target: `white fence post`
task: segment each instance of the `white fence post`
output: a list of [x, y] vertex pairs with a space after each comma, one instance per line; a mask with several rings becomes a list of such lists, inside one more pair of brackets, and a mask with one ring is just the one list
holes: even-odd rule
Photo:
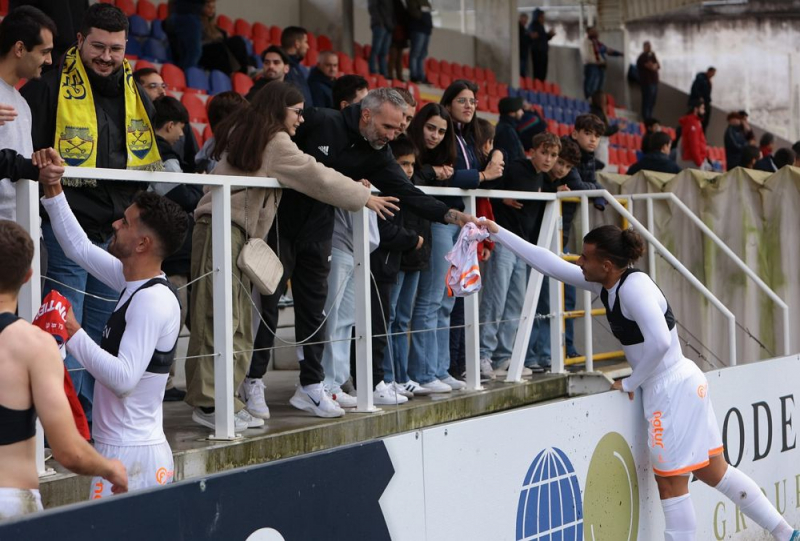
[[215, 422], [215, 432], [211, 439], [226, 440], [235, 439], [233, 393], [233, 360], [232, 293], [233, 281], [231, 227], [231, 191], [229, 183], [211, 187], [212, 197], [212, 252], [214, 273], [213, 278], [214, 342]]
[[[592, 305], [592, 296], [590, 291], [586, 290], [581, 291], [584, 309], [584, 339], [585, 361], [585, 368], [586, 372], [594, 372], [593, 357], [593, 326]], [[587, 195], [581, 195], [581, 238], [585, 237], [589, 232], [590, 228], [589, 219], [589, 203]]]
[[[561, 373], [565, 372], [564, 351], [564, 323], [562, 307], [564, 283], [550, 277], [549, 281], [550, 309], [551, 318], [550, 325], [551, 367], [551, 373]], [[550, 248], [558, 257], [562, 257], [563, 222], [561, 212], [560, 202], [556, 201], [557, 212], [554, 216], [556, 226], [555, 233], [551, 239]]]
[[353, 235], [355, 322], [356, 339], [354, 345], [356, 357], [357, 412], [368, 413], [379, 411], [373, 404], [373, 390], [376, 383], [373, 379], [372, 366], [373, 361], [372, 354], [371, 301], [371, 280], [369, 259], [370, 255], [369, 244], [369, 218], [368, 211], [363, 208], [357, 212], [352, 213], [353, 223]]
[[[479, 298], [477, 294], [464, 297], [464, 316], [465, 356], [466, 382], [468, 390], [481, 390], [480, 377], [480, 336], [479, 313]], [[465, 213], [472, 215], [476, 215], [476, 197], [471, 194], [463, 197], [465, 208]]]

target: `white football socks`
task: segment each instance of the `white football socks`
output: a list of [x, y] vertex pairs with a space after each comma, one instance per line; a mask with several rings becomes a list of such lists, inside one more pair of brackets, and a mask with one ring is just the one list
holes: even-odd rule
[[662, 507], [664, 512], [665, 522], [665, 541], [695, 541], [696, 527], [696, 522], [695, 511], [691, 500], [690, 493], [677, 497], [661, 500]]
[[737, 505], [744, 514], [763, 528], [768, 530], [777, 541], [789, 541], [793, 533], [793, 529], [772, 505], [755, 482], [746, 475], [733, 467], [729, 466], [724, 476], [715, 488], [725, 495]]

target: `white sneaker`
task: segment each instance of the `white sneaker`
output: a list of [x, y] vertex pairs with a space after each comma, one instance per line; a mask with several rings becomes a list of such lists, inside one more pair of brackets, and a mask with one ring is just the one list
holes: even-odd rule
[[357, 398], [343, 391], [340, 387], [330, 389], [326, 388], [325, 391], [331, 398], [334, 401], [342, 408], [353, 408], [357, 407]]
[[423, 387], [415, 381], [409, 379], [409, 381], [400, 385], [408, 392], [415, 396], [428, 395], [432, 393], [432, 391]]
[[312, 413], [318, 417], [331, 418], [340, 417], [345, 414], [344, 410], [324, 391], [322, 384], [315, 384], [306, 386], [298, 386], [294, 394], [290, 399], [290, 404], [295, 408]]
[[390, 383], [389, 386], [394, 390], [395, 394], [401, 395], [412, 399], [414, 395], [412, 391], [409, 391], [406, 387], [407, 384], [399, 383], [395, 381]]
[[449, 385], [437, 379], [435, 379], [430, 382], [423, 384], [422, 383], [422, 387], [432, 393], [448, 393], [453, 390]]
[[440, 380], [438, 380], [447, 385], [453, 390], [461, 390], [466, 388], [466, 383], [457, 379], [450, 375], [445, 378]]
[[381, 381], [375, 388], [373, 395], [373, 403], [376, 405], [396, 405], [403, 404], [409, 400], [406, 396], [396, 394], [393, 387], [387, 386], [385, 382]]
[[[203, 412], [200, 408], [194, 408], [192, 415], [192, 420], [201, 425], [211, 429], [215, 430], [215, 412], [207, 413]], [[241, 432], [248, 429], [247, 423], [241, 420], [236, 416], [234, 416], [234, 430], [237, 432]]]
[[481, 379], [488, 380], [492, 380], [496, 378], [492, 365], [491, 360], [487, 358], [480, 358], [480, 371]]
[[265, 400], [264, 392], [265, 386], [262, 379], [258, 378], [245, 378], [240, 389], [240, 397], [244, 403], [248, 413], [254, 417], [262, 419], [270, 419], [270, 412]]
[[237, 420], [239, 420], [247, 425], [245, 426], [249, 429], [262, 427], [265, 423], [263, 419], [254, 417], [244, 408], [234, 415], [235, 422]]

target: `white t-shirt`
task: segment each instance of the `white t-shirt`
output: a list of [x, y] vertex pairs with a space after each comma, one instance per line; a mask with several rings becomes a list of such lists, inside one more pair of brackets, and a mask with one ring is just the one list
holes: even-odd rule
[[[93, 437], [97, 442], [119, 446], [150, 445], [165, 442], [162, 418], [162, 402], [168, 375], [145, 372], [155, 350], [168, 352], [174, 347], [180, 328], [180, 306], [174, 294], [164, 285], [158, 284], [141, 291], [133, 297], [126, 313], [126, 325], [116, 357], [103, 350], [81, 328], [67, 343], [67, 349], [96, 379], [93, 407]], [[91, 243], [72, 213], [64, 195], [51, 198], [42, 198], [42, 203], [49, 215], [57, 240], [67, 256], [97, 278], [116, 291], [124, 292], [115, 307], [121, 307], [136, 290], [150, 279], [126, 282], [123, 274], [122, 263], [109, 253]]]
[[[32, 120], [30, 108], [27, 102], [16, 89], [0, 78], [0, 103], [13, 106], [19, 115], [14, 120], [0, 127], [0, 142], [2, 142], [2, 148], [15, 150], [19, 154], [29, 159], [33, 152], [33, 148], [31, 132], [32, 128]], [[0, 219], [16, 220], [16, 191], [13, 184], [8, 178], [0, 180]]]
[[[623, 282], [620, 308], [624, 317], [636, 322], [644, 338], [643, 342], [623, 347], [625, 356], [632, 368], [631, 376], [622, 380], [623, 391], [632, 392], [650, 379], [664, 372], [684, 359], [678, 338], [677, 325], [670, 330], [664, 317], [667, 307], [667, 301], [658, 286], [645, 273], [633, 273]], [[500, 232], [491, 238], [501, 243], [541, 273], [568, 284], [599, 294], [602, 288], [602, 284], [586, 281], [580, 267], [565, 261], [550, 251], [531, 244], [501, 227]], [[608, 291], [608, 304], [613, 307], [620, 287], [618, 282]]]

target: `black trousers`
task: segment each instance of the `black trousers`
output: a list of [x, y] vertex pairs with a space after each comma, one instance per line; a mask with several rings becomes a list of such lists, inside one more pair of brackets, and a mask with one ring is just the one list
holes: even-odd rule
[[[269, 328], [262, 322], [259, 326], [254, 343], [254, 349], [270, 348], [275, 345], [275, 336], [269, 329], [276, 330], [278, 319], [278, 300], [286, 292], [288, 279], [292, 279], [292, 291], [294, 302], [296, 341], [306, 340], [310, 336], [309, 342], [321, 342], [324, 338], [324, 306], [327, 295], [327, 279], [330, 268], [331, 241], [306, 243], [293, 241], [282, 236], [278, 247], [277, 236], [273, 227], [268, 238], [268, 243], [279, 256], [284, 268], [284, 274], [275, 293], [268, 296], [261, 296], [262, 314]], [[324, 373], [321, 363], [324, 344], [303, 345], [303, 358], [300, 362], [300, 385], [308, 385], [323, 382]], [[266, 372], [272, 350], [253, 351], [248, 377], [253, 378], [262, 378]]]
[[542, 81], [546, 80], [548, 68], [548, 59], [549, 51], [532, 51], [531, 53], [533, 65], [533, 78]]
[[463, 326], [465, 323], [465, 310], [463, 297], [458, 297], [455, 301], [454, 307], [451, 313], [450, 325], [455, 328], [450, 329], [449, 340], [450, 356], [451, 360], [449, 369], [449, 373], [454, 377], [458, 378], [466, 371], [465, 360], [465, 330]]
[[373, 386], [378, 385], [384, 378], [384, 372], [383, 362], [384, 354], [388, 341], [386, 324], [388, 321], [390, 313], [390, 298], [394, 282], [378, 281], [372, 282], [371, 293], [371, 324], [373, 336], [372, 343], [372, 362]]

